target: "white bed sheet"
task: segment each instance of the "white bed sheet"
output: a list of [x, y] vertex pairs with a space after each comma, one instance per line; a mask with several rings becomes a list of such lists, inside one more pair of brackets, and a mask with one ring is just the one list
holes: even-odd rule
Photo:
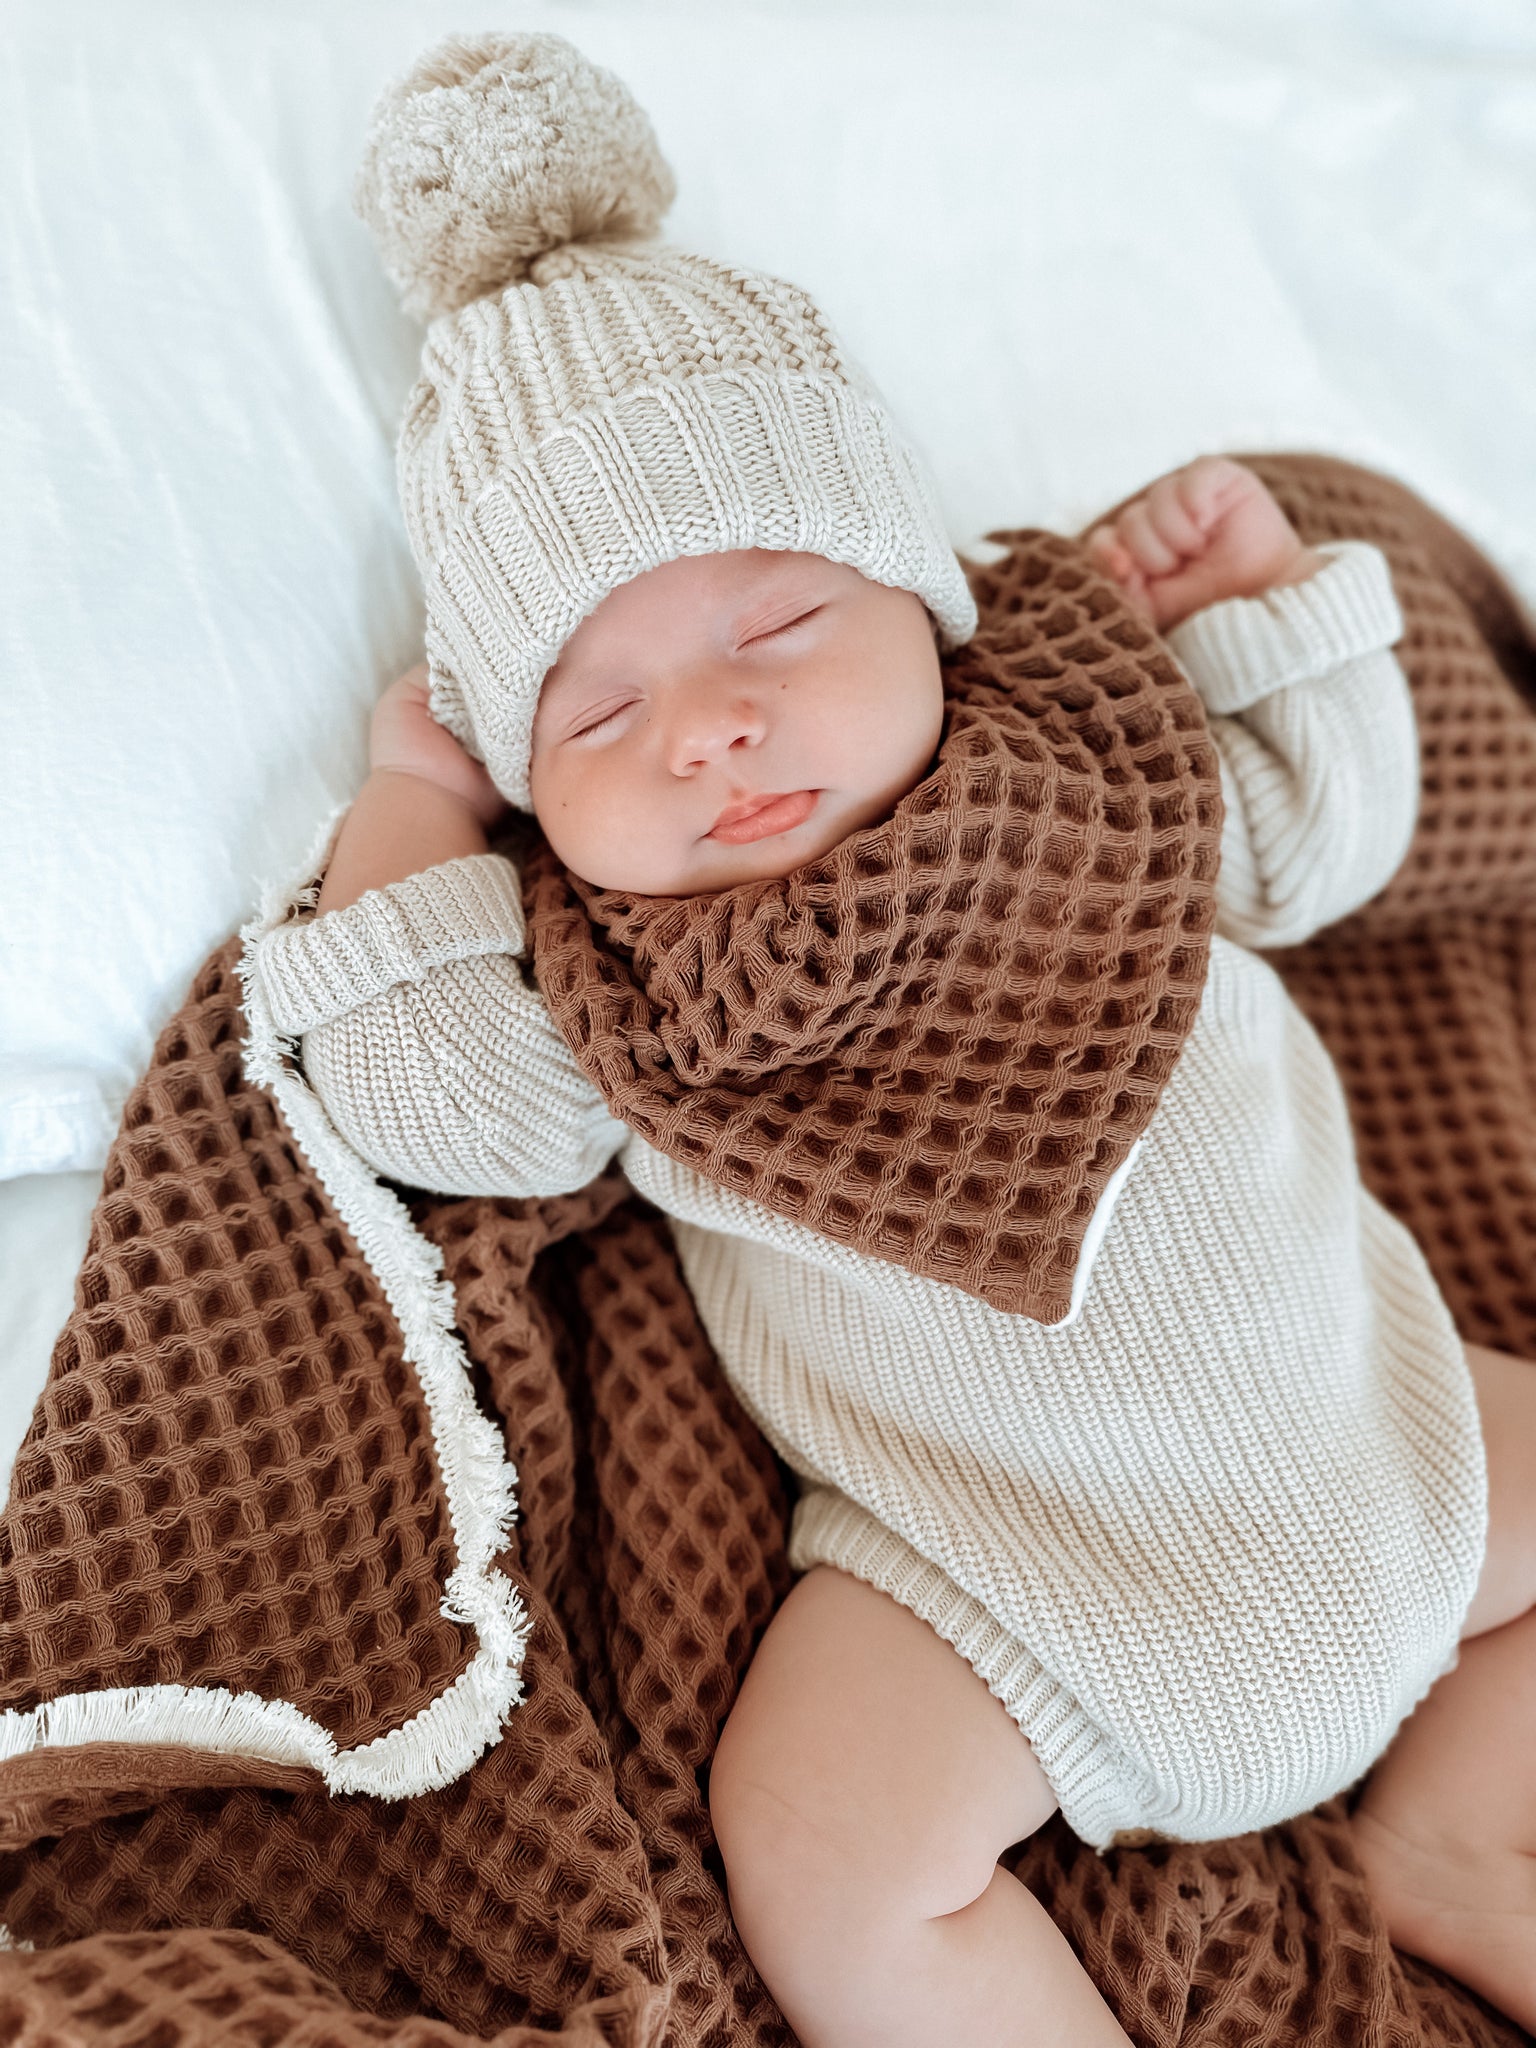
[[76, 1272], [86, 1247], [91, 1213], [102, 1182], [98, 1172], [25, 1176], [0, 1183], [0, 1338], [0, 1502], [5, 1499], [16, 1449], [28, 1426], [56, 1338], [71, 1309]]
[[[124, 1096], [199, 959], [252, 909], [259, 881], [300, 859], [317, 819], [357, 786], [370, 701], [418, 652], [419, 606], [394, 499], [391, 441], [418, 347], [346, 202], [367, 110], [378, 88], [436, 36], [467, 24], [461, 0], [134, 0], [11, 0], [0, 21], [0, 556], [8, 587], [0, 625], [0, 1139], [0, 1419], [0, 1463], [19, 1438], [69, 1296], [87, 1208]], [[651, 114], [681, 190], [666, 232], [676, 241], [794, 277], [814, 291], [929, 456], [958, 545], [999, 524], [1073, 525], [1134, 485], [1209, 447], [1320, 447], [1394, 470], [1468, 528], [1536, 600], [1536, 10], [1516, 0], [1073, 0], [837, 0], [738, 7], [502, 1], [498, 25], [557, 28], [624, 77]]]

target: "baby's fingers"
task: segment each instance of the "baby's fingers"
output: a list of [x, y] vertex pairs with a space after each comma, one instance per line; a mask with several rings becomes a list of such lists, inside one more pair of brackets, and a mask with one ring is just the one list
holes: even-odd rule
[[1119, 538], [1115, 526], [1101, 523], [1087, 535], [1085, 545], [1099, 560], [1109, 575], [1117, 581], [1123, 580], [1134, 568], [1134, 562]]
[[1228, 457], [1206, 456], [1189, 463], [1166, 480], [1174, 485], [1180, 507], [1206, 537], [1231, 508], [1258, 487], [1258, 480], [1252, 472]]
[[1194, 517], [1186, 500], [1186, 471], [1178, 471], [1158, 479], [1147, 491], [1145, 500], [1149, 519], [1163, 542], [1181, 560], [1196, 557], [1204, 552], [1209, 540], [1208, 533]]
[[1151, 617], [1153, 609], [1147, 586], [1147, 579], [1135, 560], [1120, 540], [1116, 528], [1102, 523], [1088, 534], [1085, 544], [1111, 578], [1146, 616]]
[[1162, 576], [1177, 570], [1183, 557], [1181, 551], [1164, 536], [1153, 513], [1149, 497], [1144, 497], [1126, 508], [1119, 516], [1118, 531], [1122, 542], [1144, 574], [1150, 577]]

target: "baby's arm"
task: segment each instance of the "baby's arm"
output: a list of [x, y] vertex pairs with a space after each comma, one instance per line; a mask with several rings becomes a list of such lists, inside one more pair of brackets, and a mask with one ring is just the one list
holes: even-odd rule
[[1403, 629], [1385, 558], [1359, 541], [1306, 549], [1258, 479], [1235, 463], [1209, 458], [1162, 480], [1110, 528], [1097, 528], [1089, 544], [1161, 631], [1202, 697], [1220, 759], [1226, 814], [1217, 894], [1219, 931], [1254, 948], [1293, 945], [1374, 897], [1400, 865], [1412, 835], [1419, 799], [1418, 736], [1408, 682], [1389, 650]]
[[394, 685], [375, 716], [372, 775], [345, 820], [325, 875], [316, 918], [277, 927], [260, 942], [252, 959], [279, 1030], [300, 1039], [306, 1077], [341, 1133], [375, 1170], [412, 1185], [458, 1194], [550, 1195], [578, 1189], [600, 1173], [626, 1135], [568, 1051], [544, 1003], [519, 966], [526, 937], [517, 874], [510, 860], [486, 850], [485, 829], [503, 805], [477, 764], [427, 717], [419, 671]]
[[370, 774], [344, 821], [324, 877], [317, 907], [320, 914], [352, 904], [368, 889], [380, 888], [444, 861], [487, 853], [487, 829], [507, 808], [488, 773], [430, 713], [427, 665], [420, 664], [399, 678], [383, 695], [371, 716], [369, 748]]

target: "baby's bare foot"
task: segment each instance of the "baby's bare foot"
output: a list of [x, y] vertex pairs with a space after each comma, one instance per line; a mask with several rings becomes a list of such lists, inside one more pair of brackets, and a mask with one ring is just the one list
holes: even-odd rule
[[1363, 1806], [1353, 1817], [1354, 1840], [1372, 1890], [1394, 1945], [1458, 1978], [1529, 2031], [1536, 2030], [1536, 1856], [1509, 1849], [1477, 1847], [1449, 1840], [1436, 1843], [1412, 1839]]

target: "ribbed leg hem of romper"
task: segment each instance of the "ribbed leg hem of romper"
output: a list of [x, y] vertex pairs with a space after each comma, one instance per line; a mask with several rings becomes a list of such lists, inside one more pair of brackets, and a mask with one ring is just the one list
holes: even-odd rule
[[1091, 1847], [1106, 1849], [1121, 1833], [1142, 1833], [1146, 1828], [1145, 1805], [1136, 1798], [1136, 1775], [1117, 1746], [1096, 1727], [1075, 1697], [1044, 1669], [1038, 1657], [944, 1571], [863, 1508], [828, 1486], [807, 1485], [794, 1511], [789, 1548], [790, 1568], [801, 1573], [818, 1564], [833, 1566], [881, 1590], [930, 1625], [974, 1669], [1019, 1726], [1054, 1791], [1068, 1826]]

